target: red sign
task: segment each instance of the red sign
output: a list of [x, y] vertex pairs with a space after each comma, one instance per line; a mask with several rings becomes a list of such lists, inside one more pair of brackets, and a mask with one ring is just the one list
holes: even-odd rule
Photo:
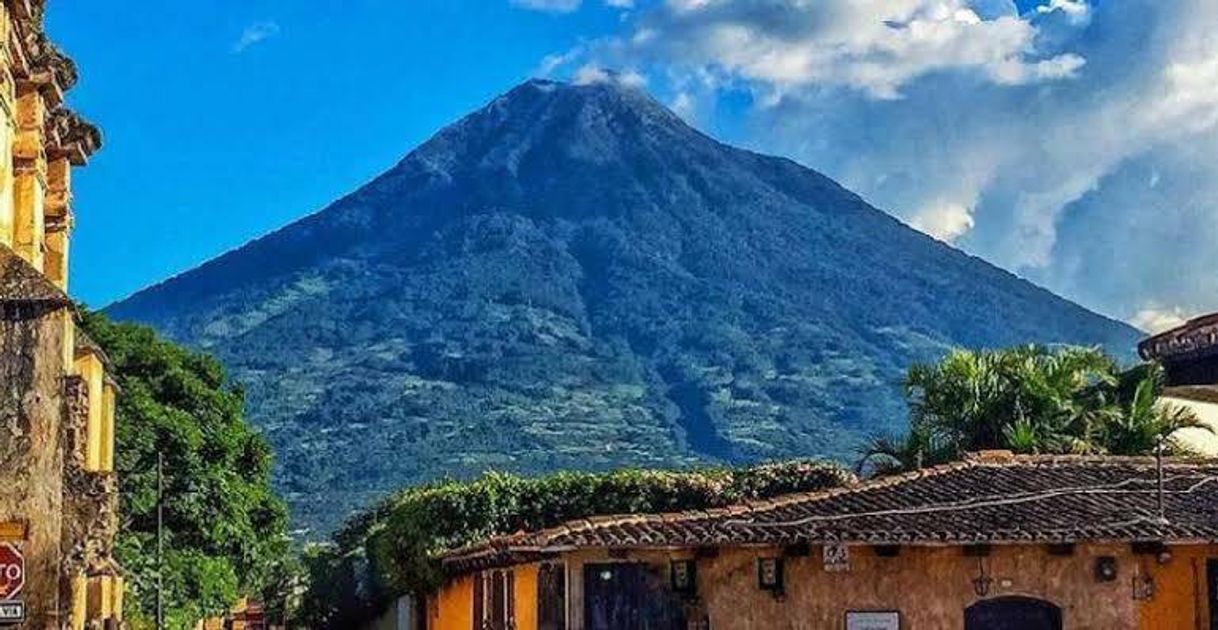
[[21, 552], [12, 543], [0, 543], [0, 600], [12, 600], [22, 589], [25, 582], [25, 560]]

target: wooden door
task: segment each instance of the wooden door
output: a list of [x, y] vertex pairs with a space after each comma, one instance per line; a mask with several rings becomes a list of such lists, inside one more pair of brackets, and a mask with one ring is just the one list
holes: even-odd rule
[[1218, 560], [1208, 560], [1207, 565], [1208, 598], [1209, 618], [1209, 626], [1210, 630], [1218, 630]]
[[538, 630], [566, 630], [566, 576], [565, 565], [558, 563], [544, 563], [539, 566], [538, 573], [538, 589], [537, 616]]

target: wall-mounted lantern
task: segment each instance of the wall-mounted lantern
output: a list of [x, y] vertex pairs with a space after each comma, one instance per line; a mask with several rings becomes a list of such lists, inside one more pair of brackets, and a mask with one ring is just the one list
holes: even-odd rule
[[1116, 580], [1118, 575], [1117, 562], [1115, 557], [1109, 556], [1102, 556], [1095, 559], [1094, 574], [1096, 582], [1111, 582]]
[[673, 591], [679, 594], [689, 596], [696, 594], [696, 563], [692, 560], [672, 560], [670, 568], [670, 572], [671, 584]]
[[1132, 577], [1132, 598], [1136, 601], [1147, 601], [1154, 598], [1156, 590], [1156, 586], [1153, 577], [1148, 573], [1139, 571]]
[[759, 588], [769, 591], [776, 596], [782, 594], [784, 589], [784, 572], [783, 559], [780, 557], [766, 557], [764, 558], [759, 558], [757, 563]]

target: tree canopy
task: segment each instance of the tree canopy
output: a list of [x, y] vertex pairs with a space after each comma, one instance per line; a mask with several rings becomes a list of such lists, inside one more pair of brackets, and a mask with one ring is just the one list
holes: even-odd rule
[[156, 558], [157, 453], [164, 454], [165, 569], [163, 577], [168, 628], [192, 628], [198, 618], [227, 610], [239, 596], [258, 593], [271, 585], [290, 549], [285, 532], [288, 512], [269, 484], [271, 453], [266, 441], [244, 421], [244, 391], [227, 380], [223, 368], [212, 358], [163, 340], [147, 327], [113, 323], [101, 314], [91, 313], [84, 316], [84, 329], [108, 354], [122, 392], [117, 401], [116, 436], [116, 466], [120, 487], [120, 529], [115, 552], [127, 572], [133, 596], [128, 616], [136, 626], [146, 625], [155, 608]]
[[866, 446], [861, 466], [869, 466], [879, 473], [913, 469], [957, 459], [970, 450], [1008, 449], [1018, 453], [1084, 453], [1126, 455], [1151, 454], [1162, 443], [1170, 453], [1184, 450], [1172, 437], [1182, 427], [1204, 427], [1191, 412], [1158, 402], [1163, 380], [1162, 369], [1149, 363], [1123, 372], [1115, 360], [1095, 348], [1026, 346], [1007, 349], [975, 351], [954, 350], [937, 363], [915, 365], [909, 369], [905, 387], [910, 410], [910, 431], [902, 437], [878, 436]]

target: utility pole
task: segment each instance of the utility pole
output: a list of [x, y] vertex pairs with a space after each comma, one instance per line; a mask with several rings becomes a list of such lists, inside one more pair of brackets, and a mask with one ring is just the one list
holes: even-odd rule
[[1165, 525], [1168, 521], [1166, 514], [1164, 480], [1164, 468], [1163, 464], [1164, 444], [1165, 439], [1163, 435], [1159, 435], [1157, 440], [1156, 449], [1157, 504], [1159, 522]]
[[157, 571], [156, 594], [156, 630], [164, 630], [163, 589], [163, 572], [164, 568], [163, 557], [164, 526], [163, 521], [164, 486], [163, 479], [163, 453], [158, 450], [157, 455], [157, 470], [156, 474], [157, 484], [157, 539], [156, 553]]

